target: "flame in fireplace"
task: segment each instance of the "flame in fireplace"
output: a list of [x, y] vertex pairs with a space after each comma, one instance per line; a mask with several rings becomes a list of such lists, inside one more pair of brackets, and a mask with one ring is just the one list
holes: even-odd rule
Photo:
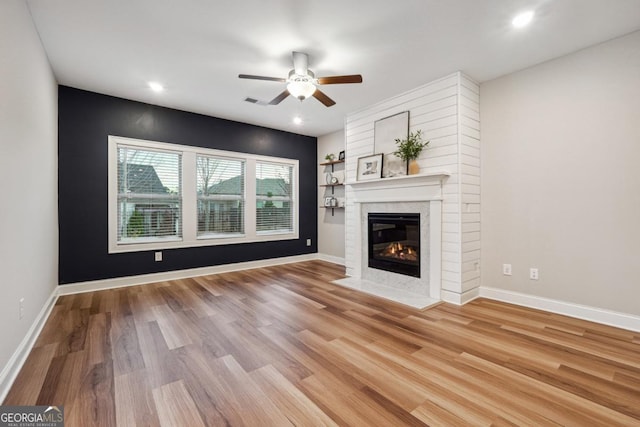
[[400, 242], [392, 242], [385, 247], [380, 253], [380, 256], [389, 258], [405, 260], [406, 261], [417, 261], [418, 254], [416, 250], [411, 246], [405, 245]]

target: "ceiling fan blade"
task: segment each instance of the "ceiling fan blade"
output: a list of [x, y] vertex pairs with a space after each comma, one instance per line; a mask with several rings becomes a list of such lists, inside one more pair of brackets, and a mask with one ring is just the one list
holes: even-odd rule
[[269, 102], [269, 105], [277, 105], [283, 100], [291, 94], [287, 91], [289, 90], [286, 90], [284, 91]]
[[307, 75], [308, 65], [308, 55], [304, 53], [293, 51], [292, 55], [295, 74], [305, 76]]
[[325, 77], [318, 77], [318, 84], [324, 85], [322, 84], [334, 84], [357, 83], [362, 83], [363, 80], [361, 75], [356, 75], [333, 76]]
[[335, 105], [335, 101], [334, 101], [321, 91], [318, 89], [316, 89], [312, 96], [319, 100], [322, 103], [327, 107], [331, 107], [331, 106]]
[[280, 78], [261, 76], [243, 74], [239, 74], [238, 77], [242, 79], [267, 80], [266, 81], [286, 82], [286, 78]]

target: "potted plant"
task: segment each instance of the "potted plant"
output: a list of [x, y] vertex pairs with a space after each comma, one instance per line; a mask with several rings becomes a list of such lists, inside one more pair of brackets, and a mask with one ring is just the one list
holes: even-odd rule
[[430, 141], [422, 142], [422, 131], [418, 130], [415, 133], [411, 131], [406, 139], [395, 139], [398, 149], [393, 154], [407, 162], [409, 175], [419, 173], [419, 166], [416, 160], [424, 148], [428, 145]]

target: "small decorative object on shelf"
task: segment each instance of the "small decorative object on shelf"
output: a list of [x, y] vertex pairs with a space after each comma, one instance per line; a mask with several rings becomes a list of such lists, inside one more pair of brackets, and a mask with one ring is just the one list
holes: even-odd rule
[[424, 148], [428, 145], [430, 141], [422, 142], [422, 130], [418, 130], [415, 132], [410, 132], [409, 136], [405, 139], [395, 139], [398, 149], [393, 154], [401, 158], [408, 163], [408, 174], [410, 175], [419, 173], [419, 166], [416, 160]]
[[338, 160], [345, 160], [345, 152], [344, 150], [339, 152]]
[[331, 185], [333, 178], [333, 174], [331, 172], [327, 172], [325, 175], [325, 180], [327, 185]]
[[325, 160], [329, 162], [331, 162], [335, 160], [335, 155], [332, 153], [330, 153], [325, 155]]
[[327, 186], [331, 186], [338, 185], [340, 184], [340, 180], [338, 176], [335, 174], [329, 172], [325, 174], [325, 178]]
[[335, 203], [336, 199], [332, 196], [328, 196], [324, 198], [324, 206], [326, 207], [330, 207], [335, 206]]

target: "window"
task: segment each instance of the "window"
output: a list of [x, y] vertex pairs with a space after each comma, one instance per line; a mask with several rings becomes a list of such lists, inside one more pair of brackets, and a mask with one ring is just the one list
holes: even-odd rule
[[293, 229], [292, 218], [292, 184], [293, 170], [292, 165], [256, 162], [256, 226], [258, 233], [268, 233], [291, 232]]
[[242, 160], [220, 158], [198, 155], [196, 159], [198, 206], [198, 226], [197, 233], [199, 237], [206, 236], [211, 237], [244, 234], [244, 188], [245, 176], [244, 172], [245, 166]]
[[156, 241], [166, 239], [181, 239], [181, 156], [177, 153], [148, 150], [124, 146], [120, 146], [117, 150], [118, 163], [117, 168], [118, 189], [117, 204], [117, 241], [122, 244]]
[[109, 253], [280, 240], [298, 239], [298, 160], [287, 159], [110, 136], [109, 141]]

